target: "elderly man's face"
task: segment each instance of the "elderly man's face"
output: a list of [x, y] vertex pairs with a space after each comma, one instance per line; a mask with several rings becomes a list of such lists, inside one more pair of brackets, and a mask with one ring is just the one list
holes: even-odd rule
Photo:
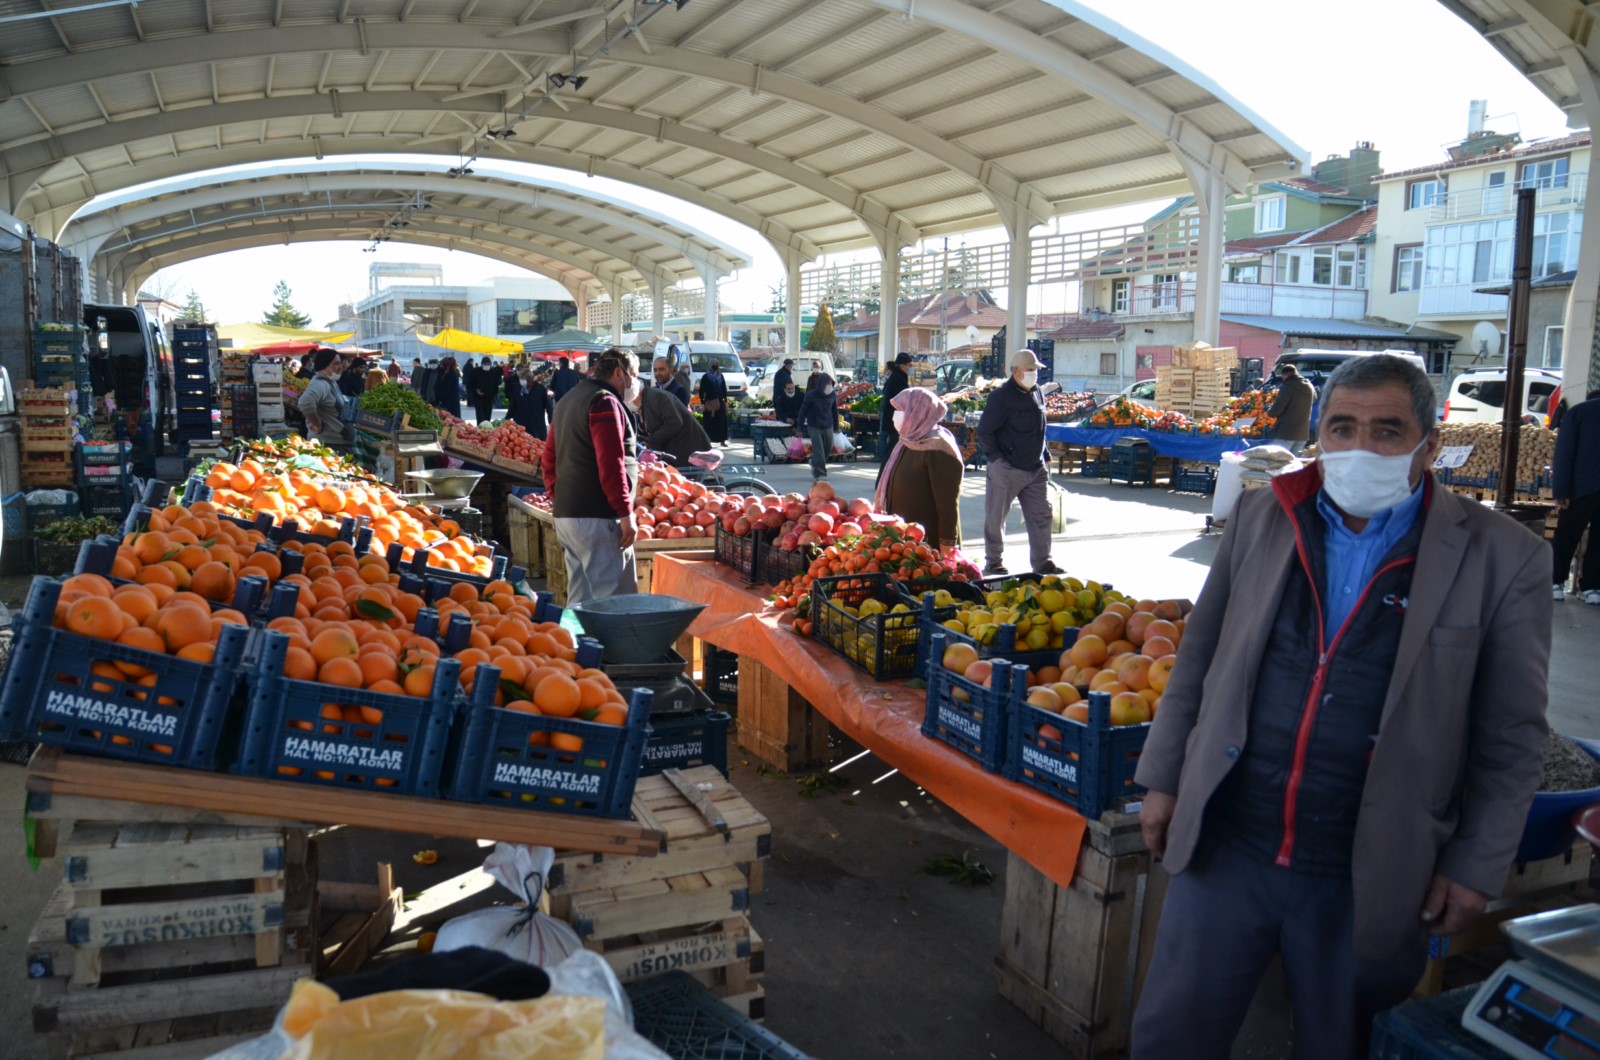
[[[1343, 386], [1336, 388], [1323, 400], [1318, 431], [1318, 448], [1328, 452], [1361, 449], [1387, 456], [1403, 455], [1417, 448], [1424, 440], [1424, 427], [1417, 421], [1409, 390], [1398, 382], [1365, 389]], [[1413, 455], [1410, 480], [1413, 487], [1436, 458], [1440, 443], [1439, 431], [1431, 425], [1427, 430], [1427, 443]]]
[[656, 358], [653, 363], [652, 369], [654, 379], [657, 385], [663, 386], [670, 382], [672, 377], [672, 370], [668, 361], [664, 358]]

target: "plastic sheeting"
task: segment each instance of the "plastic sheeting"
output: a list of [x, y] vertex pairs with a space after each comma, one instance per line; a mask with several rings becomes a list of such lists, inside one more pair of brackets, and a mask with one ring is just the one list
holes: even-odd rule
[[1222, 454], [1241, 450], [1261, 443], [1261, 439], [1236, 436], [1186, 434], [1131, 428], [1092, 428], [1053, 424], [1046, 427], [1046, 440], [1082, 446], [1112, 447], [1120, 438], [1136, 438], [1148, 441], [1157, 455], [1200, 462], [1219, 463]]
[[740, 576], [703, 553], [661, 552], [655, 556], [653, 591], [707, 605], [688, 631], [704, 641], [762, 663], [788, 683], [832, 723], [1063, 887], [1071, 883], [1086, 826], [1085, 818], [1067, 806], [982, 769], [974, 760], [920, 733], [925, 710], [925, 690], [907, 687], [905, 681], [877, 682], [826, 647], [796, 635], [779, 622], [782, 613], [740, 582]]

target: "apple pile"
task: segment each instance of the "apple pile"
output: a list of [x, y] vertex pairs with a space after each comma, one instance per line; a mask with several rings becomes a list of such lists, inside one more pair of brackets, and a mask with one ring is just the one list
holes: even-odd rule
[[[690, 480], [674, 467], [662, 463], [642, 467], [634, 500], [635, 521], [640, 539], [674, 539], [711, 537], [718, 521], [731, 528], [759, 502], [746, 497], [722, 493]], [[761, 501], [777, 499], [765, 496]]]
[[789, 552], [822, 547], [844, 539], [860, 536], [865, 522], [873, 513], [873, 502], [862, 497], [843, 503], [828, 482], [816, 482], [805, 497], [797, 493], [746, 499], [742, 509], [723, 516], [724, 530], [742, 537], [761, 530], [773, 531], [773, 544], [782, 551]]
[[542, 458], [543, 442], [529, 434], [524, 427], [511, 420], [507, 419], [499, 422], [489, 434], [490, 441], [497, 455], [528, 464], [539, 465]]
[[453, 427], [453, 438], [475, 446], [493, 450], [495, 443], [494, 432], [462, 421], [451, 416], [447, 413], [440, 413], [445, 422]]

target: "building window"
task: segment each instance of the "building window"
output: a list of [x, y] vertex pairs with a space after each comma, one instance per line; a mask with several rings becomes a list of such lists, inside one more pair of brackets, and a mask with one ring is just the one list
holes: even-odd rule
[[[1513, 221], [1500, 220], [1436, 226], [1428, 229], [1426, 237], [1423, 284], [1425, 288], [1502, 281], [1509, 278], [1512, 227]], [[1536, 219], [1536, 233], [1540, 230]]]
[[1447, 185], [1443, 179], [1431, 178], [1412, 182], [1407, 185], [1406, 210], [1430, 207], [1444, 203]]
[[1118, 354], [1114, 352], [1102, 352], [1100, 356], [1100, 375], [1105, 376], [1114, 376], [1118, 374]]
[[1257, 232], [1269, 232], [1283, 230], [1286, 224], [1286, 196], [1279, 195], [1258, 199], [1256, 205], [1256, 221], [1255, 228]]
[[1392, 290], [1396, 292], [1415, 291], [1421, 289], [1423, 276], [1423, 250], [1420, 244], [1398, 245], [1395, 252], [1395, 263]]
[[1260, 263], [1252, 263], [1247, 265], [1230, 265], [1228, 278], [1230, 282], [1245, 283], [1260, 283]]
[[1179, 308], [1181, 292], [1180, 276], [1176, 274], [1158, 274], [1153, 277], [1153, 295], [1152, 310], [1157, 311], [1171, 311]]
[[1330, 286], [1333, 281], [1333, 247], [1320, 247], [1313, 250], [1311, 284], [1319, 286]]
[[1288, 252], [1280, 252], [1275, 255], [1275, 283], [1286, 285], [1296, 285], [1300, 283], [1300, 255]]
[[1112, 281], [1112, 314], [1127, 314], [1129, 310], [1130, 281], [1126, 278]]
[[1365, 287], [1365, 252], [1363, 248], [1343, 247], [1336, 250], [1335, 286], [1348, 288]]
[[1507, 171], [1495, 171], [1487, 176], [1482, 198], [1482, 214], [1491, 215], [1507, 212], [1508, 208], [1507, 183]]
[[1551, 189], [1558, 189], [1567, 187], [1569, 159], [1564, 156], [1559, 158], [1525, 163], [1519, 168], [1518, 188]]
[[1545, 330], [1544, 353], [1544, 367], [1557, 370], [1562, 368], [1564, 333], [1564, 326], [1547, 326]]
[[527, 299], [496, 299], [496, 334], [504, 336], [541, 335], [568, 327], [576, 327], [577, 307], [573, 301]]
[[1532, 275], [1534, 279], [1550, 276], [1575, 268], [1578, 242], [1582, 224], [1582, 214], [1573, 210], [1559, 213], [1535, 215], [1532, 255]]

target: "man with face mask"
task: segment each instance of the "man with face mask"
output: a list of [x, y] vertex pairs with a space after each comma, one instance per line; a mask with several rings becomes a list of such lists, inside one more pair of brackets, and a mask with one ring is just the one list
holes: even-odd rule
[[675, 376], [671, 360], [666, 357], [656, 357], [652, 364], [652, 373], [656, 388], [674, 397], [687, 409], [690, 398], [687, 386]]
[[1062, 571], [1051, 558], [1049, 478], [1045, 439], [1046, 411], [1037, 376], [1043, 365], [1032, 350], [1022, 348], [1010, 356], [1011, 378], [991, 393], [979, 421], [978, 440], [986, 458], [985, 529], [986, 575], [1008, 574], [1003, 564], [1004, 524], [1014, 500], [1020, 506], [1029, 541], [1031, 571], [1058, 575]]
[[1324, 385], [1318, 461], [1240, 498], [1197, 605], [1186, 621], [1176, 662], [1135, 776], [1148, 790], [1140, 814], [1145, 843], [1173, 874], [1132, 1036], [1133, 1060], [1226, 1058], [1268, 962], [1278, 954], [1293, 990], [1295, 1056], [1366, 1058], [1372, 1017], [1409, 996], [1425, 965], [1429, 936], [1464, 931], [1504, 886], [1541, 773], [1553, 601], [1544, 586], [1552, 559], [1549, 545], [1504, 515], [1439, 489], [1429, 469], [1439, 448], [1434, 389], [1422, 370], [1400, 356], [1372, 355], [1347, 361]]
[[780, 390], [774, 392], [774, 418], [779, 421], [794, 426], [798, 424], [804, 397], [797, 388], [791, 377]]

